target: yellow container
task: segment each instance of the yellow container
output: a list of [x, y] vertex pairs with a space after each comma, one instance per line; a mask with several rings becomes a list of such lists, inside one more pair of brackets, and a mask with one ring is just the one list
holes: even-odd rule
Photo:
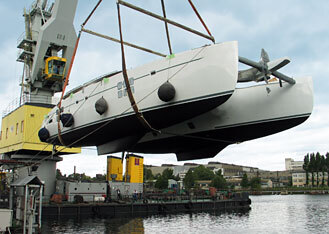
[[126, 157], [126, 171], [125, 178], [126, 182], [135, 183], [143, 183], [143, 157], [132, 154], [128, 154]]
[[[112, 156], [108, 156], [107, 159], [107, 181], [122, 181], [123, 179], [123, 166], [122, 159], [117, 157]], [[111, 177], [111, 175], [116, 175], [116, 178]]]
[[[38, 133], [44, 118], [49, 112], [53, 108], [44, 106], [46, 105], [30, 104], [24, 104], [9, 114], [2, 118], [2, 122], [0, 136], [0, 153], [8, 153], [13, 152], [20, 151], [25, 154], [36, 154], [36, 150], [38, 152], [42, 151], [48, 153], [52, 152], [52, 145], [50, 144], [44, 143], [39, 140]], [[73, 154], [81, 152], [81, 148], [68, 148], [59, 147], [55, 148], [61, 152], [58, 154]]]

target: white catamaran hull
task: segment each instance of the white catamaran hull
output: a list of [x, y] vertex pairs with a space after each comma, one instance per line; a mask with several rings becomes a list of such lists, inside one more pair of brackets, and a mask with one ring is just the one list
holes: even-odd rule
[[[304, 122], [311, 114], [313, 107], [313, 87], [312, 78], [308, 77], [296, 78], [296, 85], [291, 85], [284, 82], [281, 88], [277, 82], [266, 85], [261, 85], [245, 88], [237, 88], [232, 96], [227, 102], [213, 110], [204, 114], [179, 124], [163, 129], [162, 134], [158, 136], [148, 134], [139, 141], [138, 144], [129, 150], [133, 152], [152, 153], [176, 153], [178, 160], [188, 160], [213, 157], [228, 145], [258, 138], [273, 134], [291, 128]], [[270, 88], [270, 92], [266, 91], [266, 87]]]
[[[233, 93], [237, 82], [238, 72], [238, 52], [237, 41], [206, 46], [178, 54], [173, 57], [160, 60], [128, 71], [130, 85], [138, 107], [150, 125], [156, 129], [162, 129], [189, 119], [212, 110], [229, 99]], [[135, 114], [128, 98], [123, 77], [121, 71], [90, 82], [75, 89], [68, 93], [62, 103], [62, 114], [70, 115], [73, 120], [68, 124], [60, 122], [61, 136], [66, 146], [99, 146], [100, 153], [118, 152], [132, 146], [148, 131], [138, 119]], [[39, 136], [42, 141], [57, 144], [61, 144], [58, 139], [57, 108], [56, 106], [44, 121]], [[163, 84], [168, 82], [174, 87], [175, 94], [171, 100], [165, 102], [159, 98], [158, 90]], [[105, 100], [106, 111], [100, 113], [95, 110], [95, 103], [101, 99]]]

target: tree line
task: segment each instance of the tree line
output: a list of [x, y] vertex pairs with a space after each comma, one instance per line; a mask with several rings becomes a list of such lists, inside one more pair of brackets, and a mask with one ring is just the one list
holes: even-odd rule
[[226, 179], [223, 177], [222, 172], [220, 169], [215, 173], [211, 170], [202, 165], [199, 166], [195, 168], [190, 168], [186, 174], [183, 180], [184, 188], [189, 189], [197, 186], [196, 182], [198, 181], [207, 180], [211, 180], [210, 187], [214, 187], [218, 189], [224, 189], [228, 188]]
[[81, 173], [73, 173], [68, 175], [68, 176], [65, 174], [63, 175], [60, 170], [61, 169], [56, 169], [56, 179], [59, 180], [68, 180], [86, 182], [101, 182], [106, 181], [106, 174], [98, 174], [94, 177], [89, 176], [84, 173], [80, 174]]
[[250, 188], [253, 189], [260, 189], [261, 187], [261, 178], [257, 176], [258, 177], [254, 177], [249, 180], [247, 174], [244, 174], [241, 181], [241, 184], [240, 184], [242, 188], [246, 189]]
[[[183, 180], [184, 187], [187, 189], [195, 188], [198, 186], [197, 181], [211, 181], [210, 187], [214, 187], [218, 189], [226, 189], [230, 186], [222, 174], [222, 170], [220, 169], [214, 173], [212, 170], [202, 165], [194, 168], [190, 168], [186, 174]], [[178, 181], [180, 180], [179, 176], [173, 176], [173, 170], [168, 168], [163, 171], [162, 174], [153, 175], [151, 170], [145, 167], [144, 168], [144, 181], [149, 180], [156, 180], [154, 187], [160, 189], [164, 189], [168, 188], [168, 180], [171, 179]], [[261, 186], [261, 179], [258, 177], [251, 178], [250, 181], [245, 173], [241, 182], [241, 186], [244, 188], [259, 189]]]
[[[308, 186], [310, 183], [309, 172], [311, 175], [311, 184], [313, 188], [315, 185], [315, 181], [318, 188], [319, 186], [321, 181], [321, 186], [325, 186], [325, 173], [327, 173], [327, 179], [326, 183], [328, 187], [329, 185], [329, 152], [327, 152], [325, 156], [320, 154], [318, 151], [316, 154], [312, 153], [305, 155], [304, 159], [303, 168], [305, 170], [306, 174], [306, 185]], [[320, 171], [322, 175], [322, 179], [323, 180], [319, 181], [319, 175]], [[316, 181], [315, 180], [315, 173], [316, 175]]]
[[[190, 168], [186, 174], [183, 180], [184, 188], [189, 189], [197, 186], [197, 181], [207, 180], [211, 180], [210, 186], [215, 187], [218, 189], [223, 189], [227, 188], [227, 183], [220, 170], [215, 173], [211, 170], [202, 165], [195, 168]], [[171, 179], [178, 181], [180, 180], [179, 176], [173, 176], [173, 170], [168, 168], [163, 171], [162, 174], [152, 175], [152, 171], [148, 168], [144, 168], [144, 181], [149, 180], [156, 180], [155, 184], [155, 188], [164, 189], [168, 188], [168, 180]]]

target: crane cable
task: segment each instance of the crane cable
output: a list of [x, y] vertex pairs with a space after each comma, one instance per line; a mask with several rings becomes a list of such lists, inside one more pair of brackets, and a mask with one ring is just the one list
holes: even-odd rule
[[103, 0], [99, 0], [95, 7], [94, 8], [83, 23], [80, 30], [77, 38], [72, 56], [71, 62], [69, 67], [67, 75], [64, 83], [60, 100], [58, 104], [57, 118], [58, 138], [60, 142], [64, 147], [65, 145], [65, 144], [61, 135], [61, 131], [60, 120], [62, 109], [61, 110], [62, 101], [64, 96], [65, 90], [68, 84], [69, 79], [73, 65], [75, 58], [75, 57], [79, 43], [82, 32], [82, 30], [91, 17], [94, 13], [102, 1]]
[[190, 4], [192, 8], [202, 24], [209, 35], [212, 39], [213, 43], [215, 43], [215, 40], [207, 26], [203, 20], [201, 16], [194, 5], [192, 1], [193, 0], [188, 0], [188, 1]]

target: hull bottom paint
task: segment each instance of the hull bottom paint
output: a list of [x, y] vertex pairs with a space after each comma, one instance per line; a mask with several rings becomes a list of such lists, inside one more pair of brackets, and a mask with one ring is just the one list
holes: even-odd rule
[[[272, 83], [265, 85], [260, 85], [243, 88], [237, 88], [231, 98], [226, 102], [211, 111], [181, 123], [162, 130], [162, 134], [158, 136], [154, 136], [150, 134], [146, 134], [134, 147], [130, 147], [129, 151], [138, 153], [175, 153], [179, 161], [214, 157], [222, 150], [229, 145], [259, 138], [274, 134], [294, 127], [304, 122], [311, 114], [313, 107], [313, 86], [311, 77], [300, 77], [294, 86], [284, 83], [281, 88], [279, 83]], [[266, 92], [268, 88], [271, 92]]]
[[[113, 119], [106, 119], [99, 122], [93, 122], [89, 125], [77, 127], [63, 132], [61, 133], [64, 144], [71, 147], [90, 146], [98, 146], [107, 145], [108, 150], [103, 148], [99, 151], [101, 154], [112, 153], [122, 151], [136, 144], [141, 137], [143, 137], [147, 130], [141, 123], [134, 114], [130, 114], [130, 115]], [[228, 92], [227, 94], [213, 98], [172, 106], [167, 107], [150, 111], [142, 112], [145, 118], [153, 128], [158, 129], [181, 122], [182, 120], [194, 117], [203, 113], [207, 110], [213, 109], [225, 102], [231, 97], [232, 92]], [[55, 138], [50, 138], [46, 141], [54, 144], [61, 145], [57, 137]], [[163, 116], [167, 116], [164, 120]]]
[[263, 137], [297, 126], [307, 120], [310, 114], [305, 114], [307, 115], [293, 117], [289, 117], [285, 119], [272, 120], [229, 127], [187, 135], [179, 136], [173, 136], [163, 139], [140, 143], [129, 150], [140, 153], [176, 153], [178, 161], [191, 160], [213, 157], [230, 144], [238, 143]]

